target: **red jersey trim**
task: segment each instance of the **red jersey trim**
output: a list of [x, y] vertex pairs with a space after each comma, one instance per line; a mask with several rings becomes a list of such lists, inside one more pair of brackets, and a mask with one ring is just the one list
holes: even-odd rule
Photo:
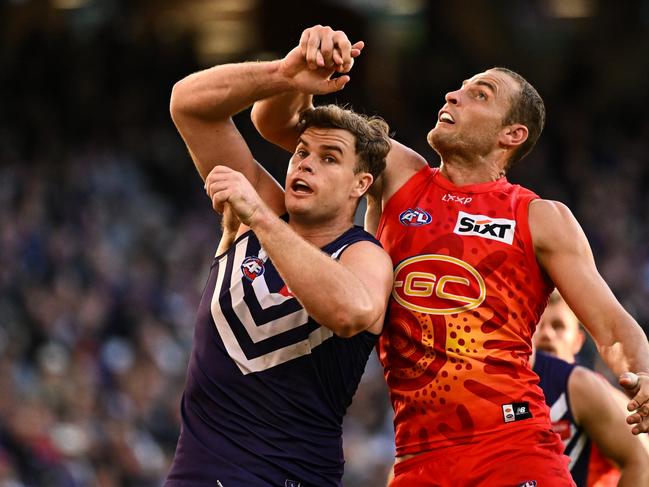
[[540, 199], [538, 195], [528, 190], [526, 195], [521, 195], [517, 206], [515, 210], [517, 224], [520, 232], [519, 237], [526, 251], [525, 255], [531, 269], [536, 269], [536, 273], [540, 280], [546, 284], [549, 293], [554, 287], [554, 285], [539, 264], [536, 256], [529, 224], [529, 208], [532, 201]]

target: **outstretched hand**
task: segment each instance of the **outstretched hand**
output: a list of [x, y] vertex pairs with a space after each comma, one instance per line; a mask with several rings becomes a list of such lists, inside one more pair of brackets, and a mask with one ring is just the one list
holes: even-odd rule
[[631, 432], [636, 435], [645, 432], [649, 432], [649, 375], [644, 373], [635, 374], [630, 372], [626, 372], [620, 376], [619, 383], [632, 399], [627, 406], [627, 410], [634, 412], [627, 417], [627, 423], [634, 425]]
[[[326, 94], [341, 90], [350, 81], [350, 76], [346, 74], [350, 71], [354, 63], [354, 59], [360, 55], [365, 43], [361, 40], [352, 45], [343, 31], [335, 31], [329, 27], [318, 25], [303, 31], [299, 45], [288, 53], [280, 62], [281, 69], [285, 76], [292, 80], [296, 90], [311, 94]], [[336, 78], [330, 77], [335, 73], [344, 73]]]
[[271, 211], [263, 201], [247, 178], [241, 173], [225, 166], [215, 166], [205, 180], [205, 189], [212, 202], [213, 209], [222, 214], [228, 206], [234, 215], [229, 214], [230, 221], [234, 216], [245, 225], [250, 226], [253, 218], [259, 218], [263, 213]]

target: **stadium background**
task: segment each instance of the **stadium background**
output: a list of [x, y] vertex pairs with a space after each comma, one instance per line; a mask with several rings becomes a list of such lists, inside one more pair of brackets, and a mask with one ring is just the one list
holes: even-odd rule
[[[450, 2], [416, 0], [280, 1], [244, 0], [0, 0], [0, 486], [159, 486], [174, 450], [178, 429], [178, 408], [196, 308], [219, 235], [219, 222], [167, 113], [172, 83], [197, 69], [220, 62], [278, 58], [295, 45], [303, 28], [320, 22], [346, 31], [352, 40], [367, 41], [346, 89], [328, 100], [350, 103], [356, 110], [384, 115], [398, 139], [437, 161], [424, 140], [446, 93], [475, 72], [498, 64], [518, 70], [536, 85], [546, 102], [549, 122], [534, 153], [511, 171], [509, 180], [529, 186], [543, 197], [561, 200], [571, 207], [587, 232], [601, 271], [623, 304], [646, 327], [649, 323], [649, 84], [649, 1], [606, 2], [602, 0], [458, 0]], [[373, 356], [345, 423], [346, 486], [381, 486], [393, 456], [391, 414], [380, 369]], [[288, 156], [255, 136], [246, 111], [236, 119], [256, 155], [280, 179]], [[592, 362], [592, 349], [582, 359]]]

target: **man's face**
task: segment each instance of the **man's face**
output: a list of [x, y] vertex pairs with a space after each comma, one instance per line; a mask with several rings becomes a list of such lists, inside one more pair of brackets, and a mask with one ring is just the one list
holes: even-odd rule
[[460, 89], [449, 93], [445, 97], [446, 103], [438, 114], [437, 123], [428, 135], [428, 143], [444, 158], [455, 155], [470, 159], [487, 155], [498, 147], [498, 137], [503, 127], [503, 121], [511, 106], [511, 101], [520, 89], [519, 83], [505, 73], [497, 70], [489, 70], [464, 81]]
[[584, 342], [585, 337], [579, 326], [578, 319], [562, 299], [554, 303], [550, 303], [541, 317], [535, 333], [533, 337], [533, 343], [536, 349], [548, 353], [571, 363], [575, 362], [575, 356], [581, 348]]
[[290, 160], [286, 180], [286, 196], [285, 201], [287, 210], [290, 214], [316, 221], [329, 218], [334, 215], [347, 211], [353, 214], [359, 197], [358, 188], [359, 178], [365, 173], [353, 174], [358, 158], [355, 151], [355, 136], [346, 130], [338, 129], [327, 129], [311, 127], [303, 131], [295, 151]]

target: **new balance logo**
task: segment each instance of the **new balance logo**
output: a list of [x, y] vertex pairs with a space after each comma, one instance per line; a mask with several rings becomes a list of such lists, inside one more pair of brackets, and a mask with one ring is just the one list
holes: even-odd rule
[[529, 408], [529, 404], [526, 402], [522, 402], [518, 403], [502, 404], [503, 419], [505, 423], [517, 421], [532, 418], [533, 416]]
[[482, 215], [473, 215], [460, 210], [454, 231], [454, 233], [461, 235], [468, 235], [475, 236], [503, 242], [512, 245], [516, 221], [502, 218], [493, 218]]

